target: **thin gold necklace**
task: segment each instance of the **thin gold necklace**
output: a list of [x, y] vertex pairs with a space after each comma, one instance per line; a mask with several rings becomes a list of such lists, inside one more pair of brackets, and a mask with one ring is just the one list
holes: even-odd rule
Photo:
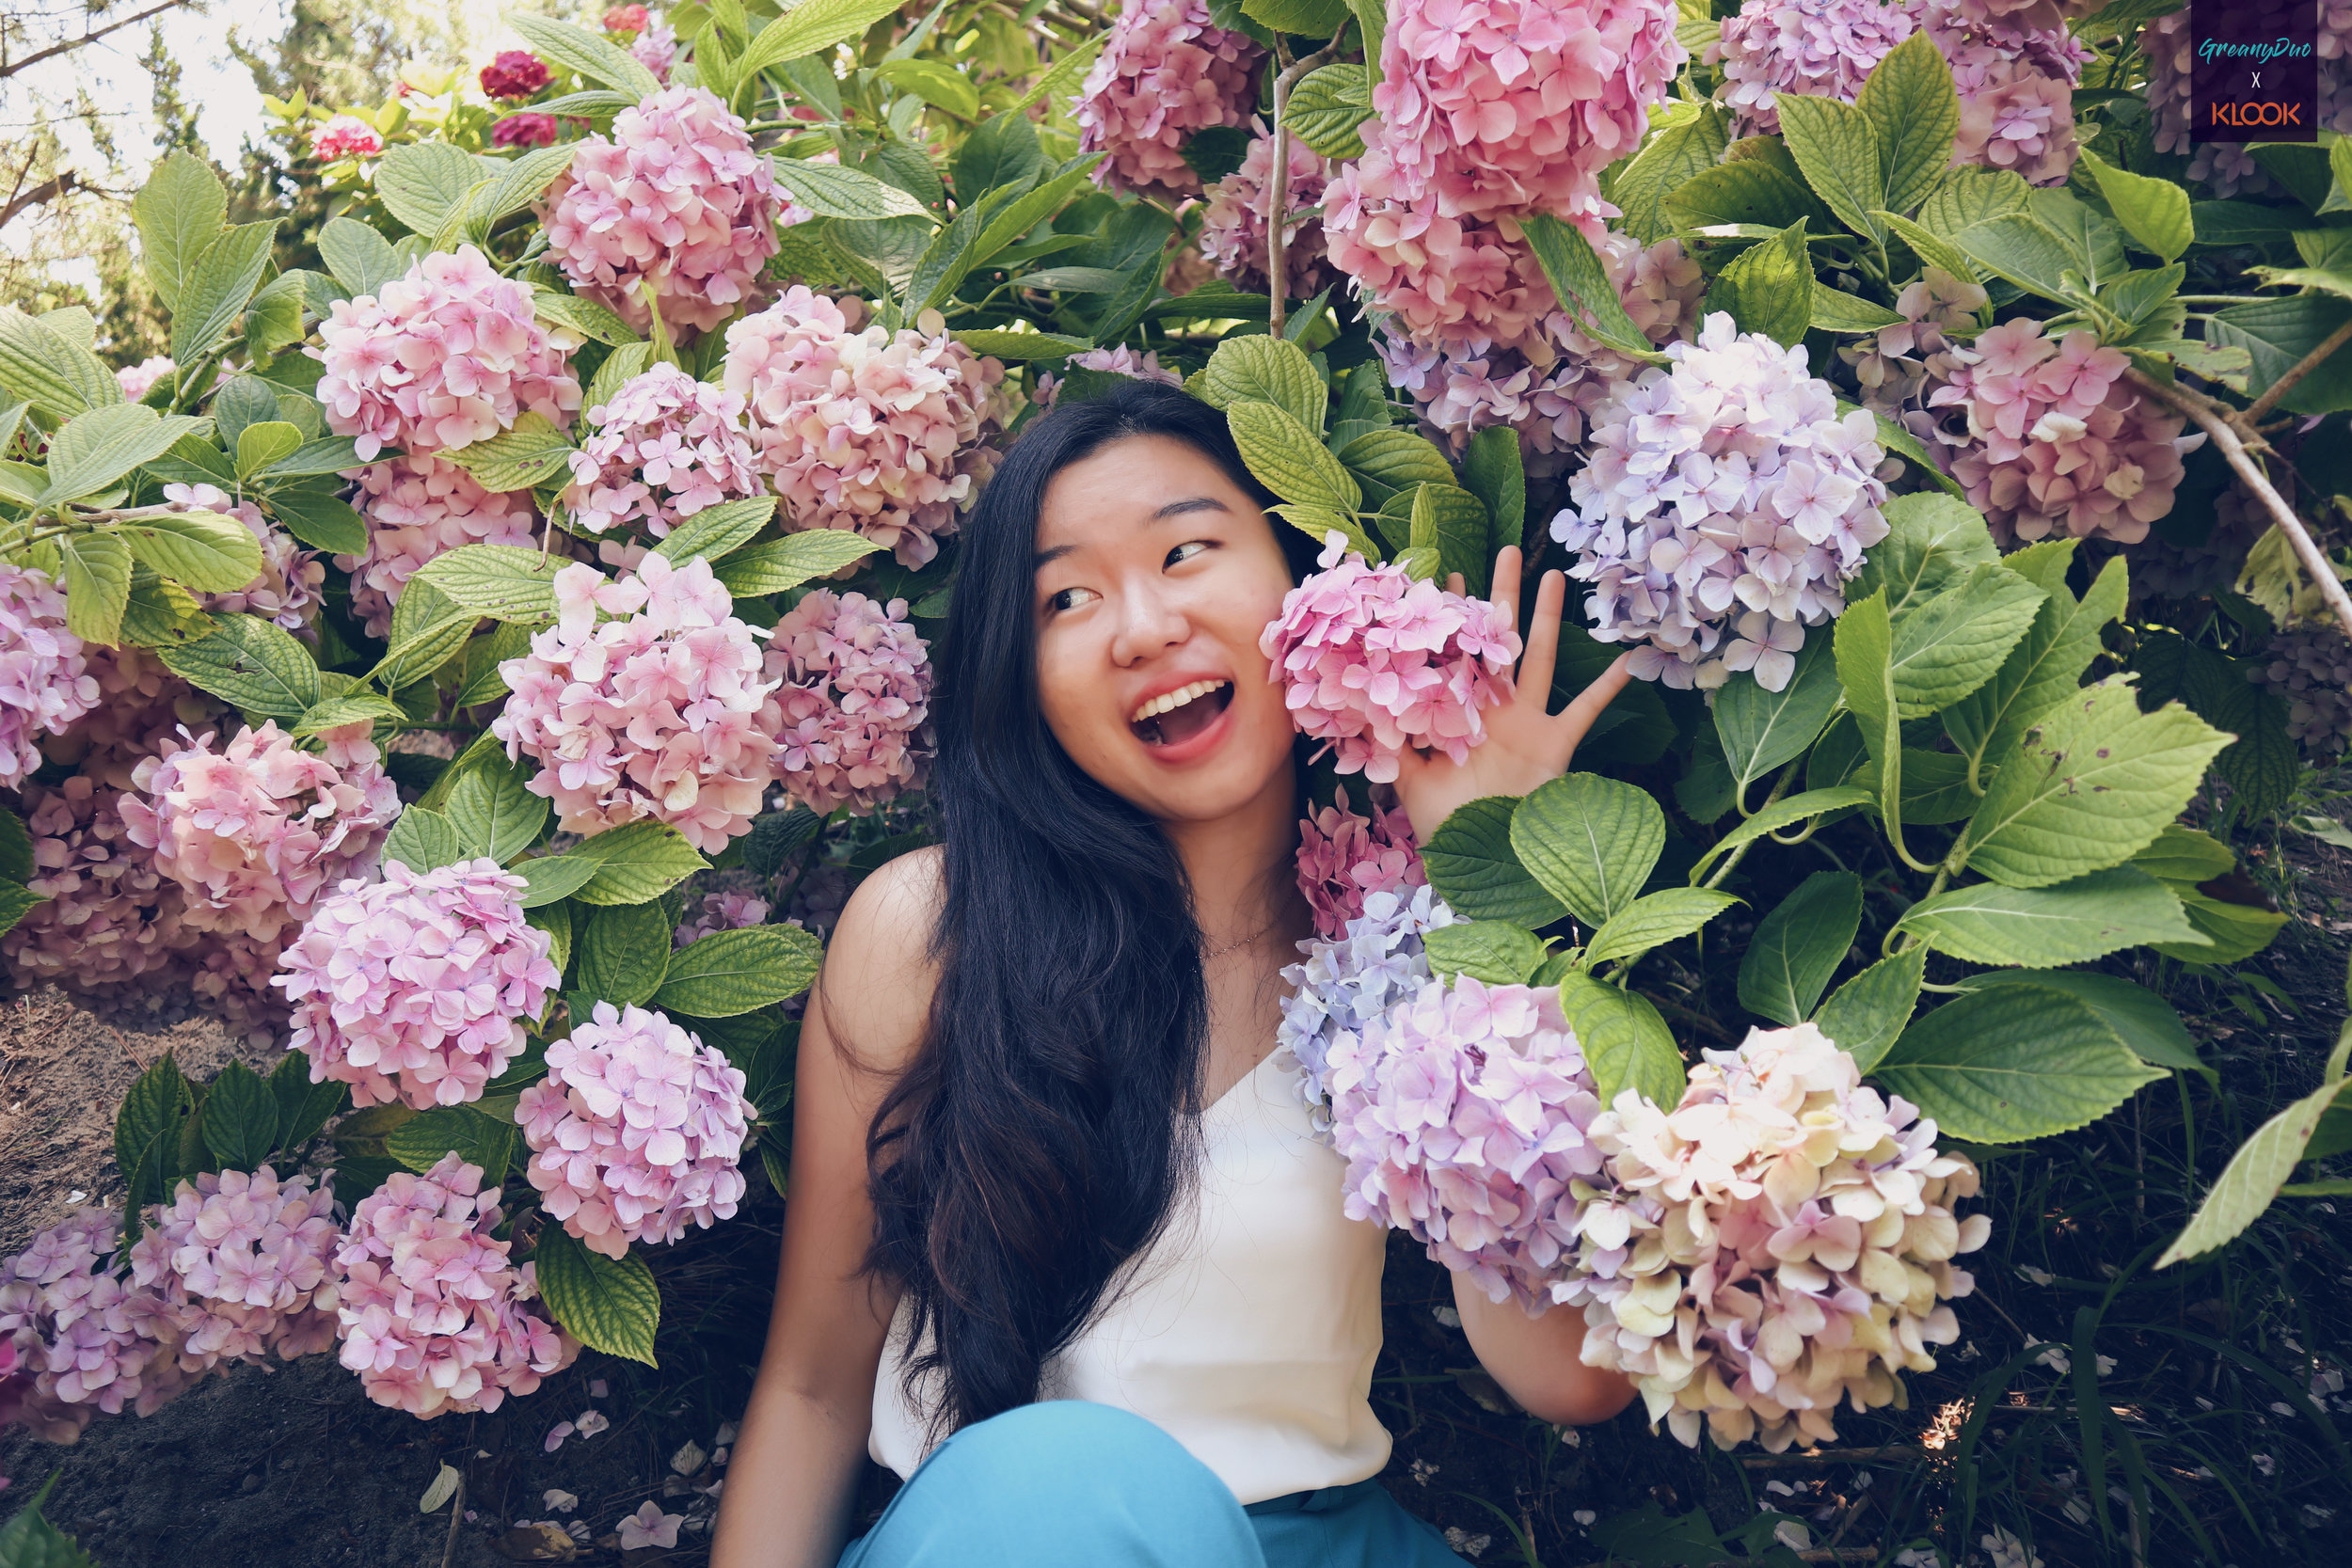
[[1279, 923], [1282, 917], [1279, 911], [1255, 932], [1247, 937], [1208, 951], [1202, 957], [1202, 963], [1214, 960], [1234, 950], [1254, 944], [1261, 940]]

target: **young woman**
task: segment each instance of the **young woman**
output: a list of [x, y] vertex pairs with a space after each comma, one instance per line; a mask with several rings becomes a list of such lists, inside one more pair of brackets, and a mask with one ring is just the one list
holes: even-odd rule
[[[731, 1466], [712, 1559], [717, 1568], [1117, 1567], [1420, 1568], [1459, 1560], [1375, 1482], [1391, 1448], [1367, 1399], [1379, 1345], [1383, 1232], [1342, 1214], [1342, 1161], [1313, 1137], [1294, 1065], [1273, 1053], [1283, 967], [1311, 926], [1293, 874], [1302, 800], [1295, 733], [1258, 642], [1313, 544], [1270, 518], [1217, 411], [1173, 388], [1139, 383], [1042, 417], [1019, 439], [969, 522], [934, 705], [943, 847], [896, 859], [863, 883], [841, 918], [801, 1036], [790, 1197], [771, 1334]], [[1467, 764], [1408, 756], [1397, 787], [1422, 838], [1469, 799], [1524, 793], [1566, 768], [1578, 740], [1625, 680], [1622, 661], [1555, 718], [1545, 715], [1565, 583], [1545, 577], [1515, 686]], [[1604, 1420], [1630, 1401], [1629, 1383], [1580, 1363], [1581, 1315], [1561, 1309], [1535, 1320], [1456, 1283], [1455, 1301], [1479, 1360], [1527, 1410], [1556, 1423]], [[910, 1479], [873, 1530], [843, 1551], [861, 1459], [867, 1453]], [[1494, 578], [1514, 601], [1518, 552], [1503, 550]]]

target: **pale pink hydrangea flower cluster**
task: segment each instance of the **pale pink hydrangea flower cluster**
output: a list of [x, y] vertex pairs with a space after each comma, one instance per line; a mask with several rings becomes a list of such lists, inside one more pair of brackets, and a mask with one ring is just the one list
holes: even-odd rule
[[1318, 560], [1323, 568], [1285, 594], [1281, 613], [1263, 633], [1259, 644], [1284, 689], [1286, 705], [1302, 733], [1331, 744], [1340, 774], [1362, 773], [1371, 784], [1393, 783], [1406, 747], [1438, 749], [1458, 764], [1486, 736], [1480, 709], [1502, 702], [1500, 686], [1522, 648], [1517, 632], [1499, 604], [1446, 592], [1432, 581], [1414, 581], [1399, 564], [1368, 565], [1334, 532]]
[[[1110, 347], [1091, 349], [1071, 356], [1066, 364], [1071, 368], [1096, 372], [1180, 388], [1184, 377], [1160, 365], [1156, 351], [1145, 351], [1139, 355], [1130, 345], [1120, 344]], [[1040, 409], [1049, 409], [1056, 404], [1063, 383], [1046, 372], [1038, 374], [1031, 399]]]
[[323, 346], [304, 350], [326, 367], [316, 391], [333, 433], [353, 437], [360, 458], [371, 461], [389, 446], [415, 454], [457, 450], [496, 436], [527, 409], [564, 426], [580, 404], [581, 389], [550, 335], [537, 324], [530, 287], [500, 277], [476, 246], [467, 245], [454, 253], [431, 253], [374, 294], [336, 301], [319, 329]]
[[771, 907], [765, 900], [746, 893], [724, 891], [705, 895], [698, 909], [674, 929], [674, 948], [681, 949], [708, 935], [728, 930], [755, 927], [766, 922]]
[[1735, 135], [1773, 135], [1781, 129], [1773, 96], [1781, 91], [1854, 103], [1865, 79], [1883, 57], [1915, 30], [1916, 21], [1908, 8], [1878, 0], [1746, 0], [1736, 16], [1722, 19], [1720, 39], [1706, 49], [1705, 61], [1721, 67], [1724, 80], [1717, 96], [1732, 112]]
[[755, 148], [745, 123], [706, 88], [667, 87], [614, 117], [610, 136], [590, 135], [540, 206], [550, 257], [579, 290], [616, 311], [642, 332], [651, 321], [646, 295], [673, 334], [716, 328], [751, 297], [766, 261], [778, 251], [777, 227], [812, 214], [787, 206], [766, 156]]
[[[1269, 229], [1265, 213], [1272, 165], [1272, 137], [1262, 121], [1253, 121], [1253, 136], [1241, 166], [1209, 188], [1199, 243], [1200, 253], [1218, 275], [1244, 292], [1266, 292], [1270, 287]], [[1343, 278], [1326, 257], [1322, 225], [1312, 211], [1320, 206], [1331, 168], [1314, 150], [1295, 135], [1288, 138], [1287, 210], [1302, 215], [1284, 225], [1286, 298], [1311, 298]]]
[[1450, 990], [1433, 979], [1350, 1040], [1335, 1041], [1327, 1056], [1334, 1150], [1349, 1163], [1343, 1186], [1345, 1213], [1404, 1230], [1424, 1243], [1431, 1259], [1468, 1276], [1496, 1303], [1516, 1296], [1533, 1316], [1550, 1305], [1549, 1286], [1573, 1246], [1571, 1183], [1599, 1174], [1603, 1156], [1585, 1131], [1601, 1110], [1591, 1074], [1561, 1008], [1557, 988], [1486, 984], [1462, 974]]
[[380, 156], [387, 147], [381, 135], [373, 125], [353, 115], [341, 114], [313, 128], [310, 134], [311, 155], [322, 163], [349, 159], [367, 159]]
[[373, 863], [400, 805], [390, 778], [372, 759], [339, 766], [297, 747], [271, 720], [257, 730], [247, 727], [216, 752], [214, 732], [198, 738], [182, 731], [183, 743], [139, 764], [134, 775], [140, 796], [121, 802], [120, 812], [133, 842], [154, 851], [155, 867], [177, 881], [188, 895], [184, 922], [195, 929], [239, 932], [264, 942], [309, 917], [318, 898], [343, 878]]
[[1719, 686], [1735, 672], [1750, 670], [1768, 691], [1785, 689], [1808, 626], [1818, 626], [1844, 610], [1842, 584], [1861, 569], [1865, 551], [1890, 531], [1880, 511], [1887, 490], [1873, 474], [1883, 456], [1869, 412], [1838, 415], [1834, 388], [1810, 373], [1804, 351], [1739, 331], [1728, 314], [1709, 315], [1695, 341], [1667, 346], [1670, 366], [1651, 370], [1614, 397], [1596, 415], [1590, 462], [1570, 481], [1570, 507], [1555, 515], [1549, 531], [1577, 557], [1567, 575], [1596, 587], [1586, 608], [1599, 641], [1634, 642], [1633, 674], [1678, 688]]
[[413, 455], [373, 464], [345, 475], [358, 482], [352, 503], [367, 525], [369, 547], [366, 557], [336, 556], [335, 565], [351, 575], [352, 605], [371, 637], [388, 636], [391, 613], [407, 578], [435, 557], [467, 544], [534, 545], [537, 520], [529, 490], [495, 493], [485, 490], [466, 468], [432, 455]]
[[523, 1051], [527, 1022], [539, 1018], [562, 976], [549, 957], [552, 937], [527, 923], [519, 899], [525, 879], [484, 857], [419, 873], [395, 860], [383, 862], [380, 881], [347, 880], [326, 898], [282, 956], [276, 984], [293, 1006], [293, 1048], [310, 1055], [311, 1082], [348, 1082], [357, 1106], [403, 1102], [419, 1109], [469, 1102]]
[[2184, 472], [2182, 457], [2203, 442], [2202, 433], [2184, 436], [2185, 420], [2131, 389], [2123, 378], [2130, 360], [2120, 349], [2100, 347], [2090, 331], [2070, 331], [2062, 341], [2046, 336], [2042, 323], [2021, 319], [1983, 332], [1969, 348], [1955, 348], [1951, 383], [1930, 395], [1930, 407], [1957, 409], [1963, 428], [1944, 431], [1940, 438], [1958, 447], [1950, 469], [2002, 543], [2097, 535], [2130, 545], [2145, 538], [2150, 523], [2169, 514]]
[[119, 1414], [126, 1404], [151, 1410], [179, 1386], [160, 1345], [139, 1334], [134, 1290], [111, 1269], [120, 1243], [120, 1217], [103, 1209], [83, 1208], [59, 1224], [37, 1234], [23, 1253], [0, 1262], [0, 1338], [13, 1346], [15, 1370], [0, 1383], [0, 1418], [11, 1418], [46, 1442], [73, 1443], [97, 1413]]
[[530, 654], [499, 666], [512, 694], [491, 727], [512, 759], [528, 752], [541, 767], [527, 787], [554, 802], [564, 831], [590, 834], [646, 817], [671, 824], [698, 848], [714, 853], [749, 828], [773, 778], [781, 713], [755, 633], [733, 613], [733, 599], [703, 558], [677, 568], [662, 556], [647, 555], [635, 576], [614, 581], [583, 563], [564, 567], [554, 580], [560, 613], [556, 626], [532, 635]]
[[[1411, 394], [1420, 411], [1423, 432], [1460, 458], [1477, 431], [1501, 424], [1518, 431], [1526, 473], [1552, 478], [1581, 457], [1590, 416], [1642, 366], [1590, 338], [1574, 317], [1556, 308], [1544, 317], [1523, 347], [1501, 346], [1482, 339], [1450, 348], [1434, 347], [1389, 329], [1374, 340], [1391, 385]], [[1630, 317], [1652, 342], [1662, 344], [1688, 332], [1707, 286], [1703, 271], [1672, 237], [1645, 248], [1631, 236], [1610, 232], [1596, 247]]]
[[1982, 286], [1959, 280], [1940, 269], [1930, 267], [1899, 293], [1895, 309], [1904, 320], [1838, 349], [1840, 360], [1853, 372], [1862, 405], [1910, 430], [1927, 445], [1931, 456], [1937, 452], [1936, 417], [1927, 406], [1930, 396], [1947, 385], [1961, 362], [1954, 352], [1960, 345], [1954, 332], [1974, 332], [1978, 313], [1989, 299]]
[[[1367, 122], [1367, 152], [1362, 159], [1340, 166], [1327, 189], [1323, 210], [1325, 245], [1331, 263], [1353, 279], [1357, 291], [1409, 335], [1430, 346], [1475, 350], [1478, 345], [1527, 346], [1538, 325], [1559, 306], [1513, 220], [1486, 221], [1446, 214], [1435, 194], [1410, 194], [1376, 133], [1377, 120]], [[1581, 227], [1588, 239], [1597, 238], [1602, 229], [1596, 219]]]
[[2072, 93], [2092, 52], [2070, 32], [2058, 6], [2043, 0], [2026, 6], [2003, 6], [1993, 0], [1919, 0], [1919, 21], [1950, 65], [1962, 112], [1953, 162], [2012, 170], [2035, 186], [2063, 185], [2078, 157]]
[[1300, 821], [1301, 844], [1296, 855], [1296, 882], [1311, 908], [1318, 938], [1338, 941], [1350, 923], [1364, 912], [1367, 896], [1382, 891], [1406, 895], [1427, 881], [1407, 815], [1400, 805], [1382, 808], [1375, 790], [1368, 801], [1369, 818], [1352, 812], [1344, 785], [1336, 790], [1334, 804], [1313, 812]]
[[1931, 1346], [1953, 1343], [1960, 1330], [1947, 1300], [1970, 1293], [1974, 1278], [1951, 1259], [1984, 1245], [1991, 1221], [1952, 1212], [1979, 1187], [1976, 1167], [1963, 1156], [1936, 1149], [1936, 1128], [1907, 1102], [1862, 1086], [1855, 1060], [1808, 1024], [1752, 1034], [1737, 1052], [1707, 1052], [1676, 1109], [1661, 1109], [1629, 1089], [1589, 1125], [1590, 1141], [1608, 1156], [1607, 1171], [1575, 1187], [1574, 1256], [1549, 1294], [1585, 1310], [1584, 1363], [1633, 1375], [1654, 1424], [1662, 1418], [1677, 1439], [1694, 1448], [1703, 1424], [1723, 1449], [1755, 1437], [1769, 1450], [1836, 1439], [1832, 1415], [1842, 1397], [1859, 1412], [1900, 1400], [1899, 1372], [1934, 1370]]
[[1200, 178], [1182, 158], [1184, 145], [1197, 130], [1247, 124], [1256, 103], [1256, 71], [1266, 51], [1245, 34], [1213, 26], [1204, 0], [1126, 0], [1073, 104], [1081, 152], [1104, 152], [1094, 179], [1106, 189], [1173, 198], [1200, 194]]
[[634, 377], [586, 416], [594, 429], [569, 459], [572, 481], [559, 497], [574, 525], [595, 534], [635, 523], [656, 540], [696, 513], [723, 501], [758, 496], [765, 487], [742, 423], [743, 396], [700, 381], [675, 365], [661, 363]]
[[1424, 949], [1427, 931], [1456, 923], [1453, 912], [1425, 883], [1374, 890], [1363, 897], [1361, 911], [1348, 921], [1335, 938], [1313, 937], [1297, 944], [1305, 959], [1281, 971], [1294, 989], [1282, 1001], [1277, 1045], [1289, 1051], [1302, 1070], [1300, 1088], [1318, 1129], [1328, 1132], [1330, 1114], [1329, 1061], [1335, 1049], [1356, 1052], [1365, 1032], [1395, 1005], [1416, 996], [1432, 978]]
[[340, 1359], [375, 1402], [428, 1419], [445, 1413], [494, 1412], [508, 1394], [526, 1395], [577, 1356], [579, 1345], [532, 1306], [537, 1296], [533, 1265], [513, 1266], [508, 1243], [494, 1234], [501, 1217], [498, 1189], [482, 1190], [482, 1170], [451, 1152], [423, 1176], [396, 1171], [373, 1196], [358, 1201], [338, 1253]]
[[790, 529], [849, 529], [893, 550], [900, 563], [917, 568], [937, 555], [937, 537], [953, 532], [999, 460], [990, 441], [1011, 411], [1000, 362], [977, 356], [949, 336], [930, 337], [911, 327], [889, 333], [877, 324], [857, 331], [840, 305], [796, 284], [771, 308], [729, 325], [723, 385], [743, 398], [759, 464], [783, 499]]
[[242, 591], [199, 595], [200, 607], [213, 613], [252, 613], [289, 631], [301, 633], [315, 619], [323, 598], [326, 566], [313, 552], [304, 548], [291, 535], [273, 526], [254, 500], [238, 501], [213, 484], [169, 483], [163, 488], [169, 512], [209, 512], [239, 520], [262, 545], [264, 562], [262, 573]]
[[336, 1285], [331, 1266], [340, 1237], [331, 1185], [324, 1181], [314, 1192], [306, 1176], [281, 1181], [268, 1165], [249, 1173], [232, 1170], [180, 1180], [172, 1201], [150, 1210], [148, 1227], [129, 1251], [131, 1283], [139, 1299], [133, 1312], [143, 1332], [165, 1347], [180, 1378], [191, 1382], [224, 1365], [274, 1355], [287, 1361], [328, 1348], [336, 1340]]
[[2255, 670], [2252, 677], [2290, 701], [2289, 733], [2310, 752], [2323, 757], [2344, 752], [2352, 743], [2352, 640], [2331, 623], [2312, 620], [2274, 634], [2267, 646], [2270, 663]]
[[0, 787], [16, 788], [43, 764], [36, 736], [63, 734], [100, 702], [99, 681], [88, 671], [83, 640], [66, 628], [66, 595], [43, 572], [0, 562]]
[[904, 599], [878, 602], [860, 593], [809, 592], [772, 629], [765, 669], [782, 710], [778, 778], [793, 800], [822, 816], [844, 805], [860, 816], [921, 784], [932, 748], [927, 711], [932, 675], [925, 644], [913, 628]]
[[652, 24], [628, 46], [629, 55], [653, 73], [658, 82], [666, 87], [672, 70], [676, 62], [678, 48], [675, 32], [665, 23]]
[[594, 1252], [618, 1259], [634, 1241], [670, 1243], [684, 1235], [690, 1223], [702, 1227], [733, 1215], [746, 1185], [738, 1164], [754, 1108], [743, 1093], [746, 1077], [721, 1053], [659, 1012], [599, 1002], [567, 1037], [548, 1046], [548, 1078], [525, 1089], [514, 1115], [532, 1153], [526, 1173], [548, 1212]]
[[142, 401], [158, 382], [174, 374], [177, 369], [176, 362], [168, 356], [156, 356], [146, 358], [136, 365], [119, 368], [113, 373], [126, 401], [135, 403]]

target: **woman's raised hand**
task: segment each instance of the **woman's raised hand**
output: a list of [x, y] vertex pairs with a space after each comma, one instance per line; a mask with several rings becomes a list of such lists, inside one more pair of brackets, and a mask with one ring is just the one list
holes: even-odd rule
[[[1550, 570], [1540, 580], [1528, 641], [1517, 669], [1499, 682], [1503, 696], [1500, 705], [1483, 710], [1486, 736], [1459, 765], [1440, 752], [1407, 750], [1400, 759], [1396, 788], [1420, 843], [1425, 844], [1452, 812], [1469, 800], [1492, 796], [1521, 796], [1565, 772], [1592, 724], [1629, 680], [1628, 656], [1621, 656], [1557, 716], [1546, 713], [1557, 656], [1565, 594], [1565, 575]], [[1493, 571], [1494, 600], [1517, 626], [1522, 553], [1511, 546], [1498, 553]], [[1456, 594], [1466, 591], [1459, 573], [1446, 585]]]

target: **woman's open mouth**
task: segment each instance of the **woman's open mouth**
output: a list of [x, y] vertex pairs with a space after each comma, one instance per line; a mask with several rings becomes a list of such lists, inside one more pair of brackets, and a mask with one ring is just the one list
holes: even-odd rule
[[1232, 688], [1230, 680], [1217, 679], [1197, 681], [1145, 703], [1130, 717], [1130, 727], [1146, 745], [1161, 747], [1177, 746], [1200, 734], [1223, 713], [1232, 701]]

